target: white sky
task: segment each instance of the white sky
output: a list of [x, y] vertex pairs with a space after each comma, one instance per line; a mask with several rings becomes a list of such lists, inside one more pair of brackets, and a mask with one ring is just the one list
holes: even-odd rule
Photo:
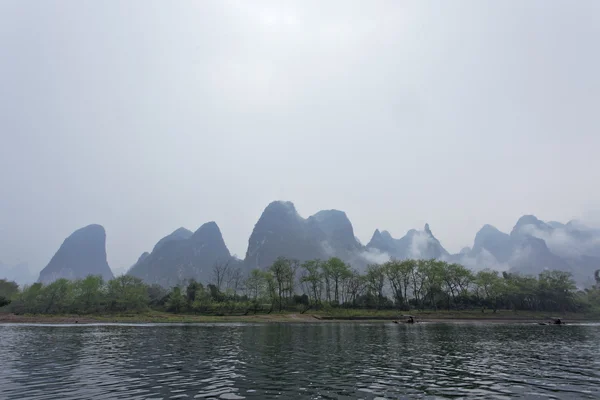
[[533, 213], [542, 219], [565, 221], [575, 217], [600, 220], [600, 134], [600, 2], [596, 1], [244, 1], [66, 1], [0, 0], [0, 259], [7, 263], [26, 261], [36, 270], [43, 268], [68, 234], [80, 227], [95, 222], [106, 227], [109, 263], [113, 269], [131, 265], [160, 238], [182, 225], [192, 230], [213, 219], [219, 224], [230, 250], [243, 258], [251, 230], [266, 205], [275, 199], [292, 200], [304, 217], [322, 209], [338, 208], [347, 212], [361, 241], [367, 242], [375, 228], [388, 229], [396, 238], [427, 223], [450, 252], [471, 244], [476, 231], [486, 222], [508, 232], [521, 214]]

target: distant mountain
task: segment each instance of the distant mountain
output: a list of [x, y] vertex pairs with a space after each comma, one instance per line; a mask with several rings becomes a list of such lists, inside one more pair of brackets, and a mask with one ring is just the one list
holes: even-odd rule
[[[228, 263], [233, 267], [243, 267], [247, 270], [268, 267], [280, 256], [301, 261], [338, 257], [360, 270], [372, 263], [382, 263], [392, 259], [438, 259], [461, 264], [475, 270], [486, 268], [536, 275], [545, 270], [558, 269], [571, 272], [581, 287], [593, 283], [593, 275], [600, 265], [600, 230], [590, 228], [580, 221], [573, 220], [566, 223], [555, 221], [544, 222], [533, 215], [525, 215], [519, 218], [509, 235], [490, 225], [485, 225], [476, 233], [472, 247], [466, 247], [456, 254], [449, 254], [432, 232], [428, 223], [422, 230], [411, 229], [401, 238], [394, 238], [388, 231], [376, 229], [367, 245], [363, 246], [355, 235], [351, 221], [342, 210], [324, 210], [306, 218], [299, 215], [293, 203], [286, 201], [274, 201], [266, 207], [257, 222], [248, 241], [248, 248], [243, 261], [231, 256], [216, 222], [205, 223], [195, 233], [181, 227], [158, 241], [150, 253], [144, 252], [128, 272], [151, 284], [155, 283], [168, 287], [181, 284], [192, 278], [205, 283], [211, 281], [213, 266]], [[40, 274], [39, 280], [46, 283], [62, 277], [72, 279], [98, 274], [107, 279], [113, 277], [106, 261], [105, 232], [101, 225], [91, 225], [75, 232], [68, 237], [47, 266]], [[7, 268], [0, 266], [0, 274], [6, 274]]]
[[301, 217], [297, 212], [293, 203], [281, 201], [274, 201], [267, 206], [256, 224], [250, 237], [245, 258], [246, 268], [263, 268], [272, 264], [277, 258], [281, 256], [302, 261], [319, 258], [324, 259], [327, 255], [326, 250], [320, 243], [325, 241], [327, 236], [318, 226], [319, 222], [315, 219], [310, 222]]
[[[167, 242], [189, 239], [194, 233], [185, 228], [182, 227], [177, 229], [157, 242], [153, 249], [154, 252]], [[148, 254], [147, 252], [143, 254]]]
[[367, 249], [375, 249], [381, 252], [389, 254], [389, 256], [398, 259], [403, 259], [416, 258], [429, 259], [434, 258], [438, 259], [450, 256], [430, 229], [429, 224], [425, 224], [424, 230], [420, 231], [413, 229], [408, 231], [402, 238], [396, 239], [391, 236], [389, 232], [376, 230], [371, 239], [367, 245]]
[[206, 283], [211, 280], [213, 267], [218, 263], [228, 263], [232, 266], [241, 266], [241, 261], [232, 257], [224, 241], [220, 230], [215, 222], [209, 222], [202, 225], [194, 234], [183, 228], [178, 229], [158, 242], [151, 253], [142, 254], [135, 265], [129, 270], [128, 274], [140, 278], [148, 284], [158, 284], [167, 288], [182, 284], [186, 281], [192, 279]]
[[9, 281], [13, 281], [17, 283], [22, 286], [23, 285], [30, 284], [35, 282], [37, 278], [37, 274], [33, 273], [30, 269], [27, 263], [21, 263], [14, 265], [8, 265], [0, 261], [0, 279], [5, 279]]
[[268, 267], [280, 256], [297, 260], [301, 262], [313, 259], [327, 259], [331, 257], [338, 257], [349, 263], [356, 268], [361, 268], [367, 265], [367, 260], [360, 255], [365, 249], [356, 238], [351, 222], [343, 211], [335, 210], [323, 210], [305, 219], [299, 215], [293, 203], [284, 201], [274, 201], [267, 206], [256, 224], [250, 237], [245, 262], [247, 269]]
[[48, 264], [40, 273], [38, 281], [42, 283], [47, 284], [61, 278], [72, 279], [78, 279], [83, 278], [89, 275], [99, 275], [108, 280], [113, 278], [113, 274], [107, 262], [106, 253], [106, 234], [104, 228], [100, 225], [95, 224], [87, 226], [76, 231], [68, 237], [65, 240]]
[[473, 247], [470, 251], [450, 256], [451, 260], [472, 268], [479, 269], [488, 267], [531, 275], [537, 275], [543, 271], [556, 269], [571, 272], [578, 283], [583, 286], [590, 284], [595, 270], [600, 264], [600, 233], [586, 227], [582, 224], [574, 221], [565, 224], [555, 221], [545, 222], [532, 215], [523, 215], [516, 223], [509, 235], [500, 231], [491, 225], [486, 225], [476, 234]]
[[510, 235], [507, 234], [500, 231], [496, 228], [490, 225], [484, 225], [477, 233], [475, 237], [473, 247], [470, 253], [473, 255], [477, 255], [487, 250], [497, 260], [502, 263], [508, 262], [513, 252], [513, 247]]

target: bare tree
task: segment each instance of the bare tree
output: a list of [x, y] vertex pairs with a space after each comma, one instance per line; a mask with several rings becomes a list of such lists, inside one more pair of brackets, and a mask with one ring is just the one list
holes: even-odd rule
[[224, 282], [226, 282], [226, 278], [229, 273], [229, 261], [225, 262], [220, 261], [216, 261], [213, 266], [212, 275], [213, 283], [217, 288], [220, 292]]
[[244, 280], [243, 274], [240, 268], [237, 268], [229, 270], [226, 277], [227, 281], [227, 289], [232, 290], [234, 297], [237, 295], [238, 290], [241, 290], [243, 285], [243, 278]]

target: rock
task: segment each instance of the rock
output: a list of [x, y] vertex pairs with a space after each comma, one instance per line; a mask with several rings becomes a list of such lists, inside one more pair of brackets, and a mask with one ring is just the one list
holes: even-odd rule
[[106, 234], [104, 228], [100, 225], [95, 224], [87, 226], [76, 231], [67, 238], [65, 240], [48, 264], [40, 273], [38, 281], [42, 283], [47, 284], [61, 278], [72, 279], [81, 279], [91, 275], [100, 275], [103, 279], [108, 280], [113, 279], [113, 274], [107, 262], [106, 253]]

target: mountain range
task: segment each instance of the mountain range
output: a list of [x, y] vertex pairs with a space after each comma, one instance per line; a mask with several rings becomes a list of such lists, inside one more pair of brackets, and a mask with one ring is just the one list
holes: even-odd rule
[[[571, 272], [580, 287], [592, 284], [594, 272], [600, 264], [600, 231], [588, 227], [577, 221], [562, 223], [554, 221], [544, 222], [532, 215], [525, 215], [519, 219], [510, 233], [505, 233], [490, 225], [484, 225], [475, 235], [473, 246], [465, 248], [456, 254], [450, 254], [435, 236], [427, 223], [422, 230], [411, 229], [402, 238], [393, 238], [388, 231], [376, 229], [366, 247], [355, 237], [351, 222], [342, 210], [324, 210], [306, 218], [299, 215], [293, 203], [284, 201], [274, 201], [266, 207], [256, 224], [249, 239], [247, 252], [243, 260], [232, 256], [225, 243], [218, 225], [214, 222], [205, 223], [194, 232], [184, 228], [178, 229], [158, 241], [150, 252], [143, 253], [127, 273], [151, 283], [168, 287], [180, 284], [192, 278], [202, 282], [210, 282], [215, 264], [248, 271], [254, 268], [266, 268], [279, 256], [305, 261], [314, 258], [324, 259], [335, 256], [351, 264], [353, 268], [361, 270], [371, 263], [381, 263], [391, 259], [434, 258], [462, 264], [474, 270], [486, 268], [536, 275], [546, 269], [557, 269]], [[113, 276], [106, 260], [105, 237], [104, 229], [98, 225], [91, 225], [77, 231], [67, 239], [40, 275], [39, 281], [48, 282], [61, 277], [78, 278], [92, 273], [99, 274], [108, 279]]]

